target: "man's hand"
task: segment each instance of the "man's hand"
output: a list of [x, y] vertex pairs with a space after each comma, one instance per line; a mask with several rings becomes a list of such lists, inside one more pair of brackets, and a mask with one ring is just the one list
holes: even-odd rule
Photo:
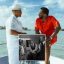
[[50, 42], [51, 41], [51, 37], [49, 36], [46, 37], [46, 42]]
[[14, 30], [11, 30], [11, 35], [15, 35], [22, 34], [27, 34], [23, 32], [18, 32]]

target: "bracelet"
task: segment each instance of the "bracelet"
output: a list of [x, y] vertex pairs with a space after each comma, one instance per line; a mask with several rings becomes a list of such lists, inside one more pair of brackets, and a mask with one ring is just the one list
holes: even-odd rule
[[51, 41], [52, 39], [52, 37], [50, 36]]

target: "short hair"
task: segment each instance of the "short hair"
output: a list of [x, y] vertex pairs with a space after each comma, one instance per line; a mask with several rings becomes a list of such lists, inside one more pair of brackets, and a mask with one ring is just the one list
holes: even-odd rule
[[49, 9], [45, 7], [41, 7], [42, 12], [43, 12], [48, 15], [49, 13]]

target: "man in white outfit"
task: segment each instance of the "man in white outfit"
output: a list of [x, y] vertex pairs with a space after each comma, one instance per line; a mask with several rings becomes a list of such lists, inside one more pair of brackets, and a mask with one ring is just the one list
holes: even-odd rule
[[19, 47], [18, 34], [24, 34], [26, 33], [22, 32], [22, 25], [20, 21], [18, 21], [18, 17], [21, 17], [22, 14], [21, 7], [19, 4], [16, 4], [12, 9], [13, 15], [10, 17], [6, 23], [6, 30], [7, 44], [8, 54], [9, 64], [19, 64], [20, 63], [19, 60]]

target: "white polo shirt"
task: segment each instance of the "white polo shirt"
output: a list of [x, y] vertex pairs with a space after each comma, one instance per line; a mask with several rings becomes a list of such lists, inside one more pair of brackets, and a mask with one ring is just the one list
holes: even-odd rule
[[10, 33], [10, 31], [11, 29], [17, 31], [18, 32], [22, 32], [22, 25], [20, 21], [18, 21], [18, 20], [15, 16], [11, 16], [6, 23], [6, 31], [9, 37]]

